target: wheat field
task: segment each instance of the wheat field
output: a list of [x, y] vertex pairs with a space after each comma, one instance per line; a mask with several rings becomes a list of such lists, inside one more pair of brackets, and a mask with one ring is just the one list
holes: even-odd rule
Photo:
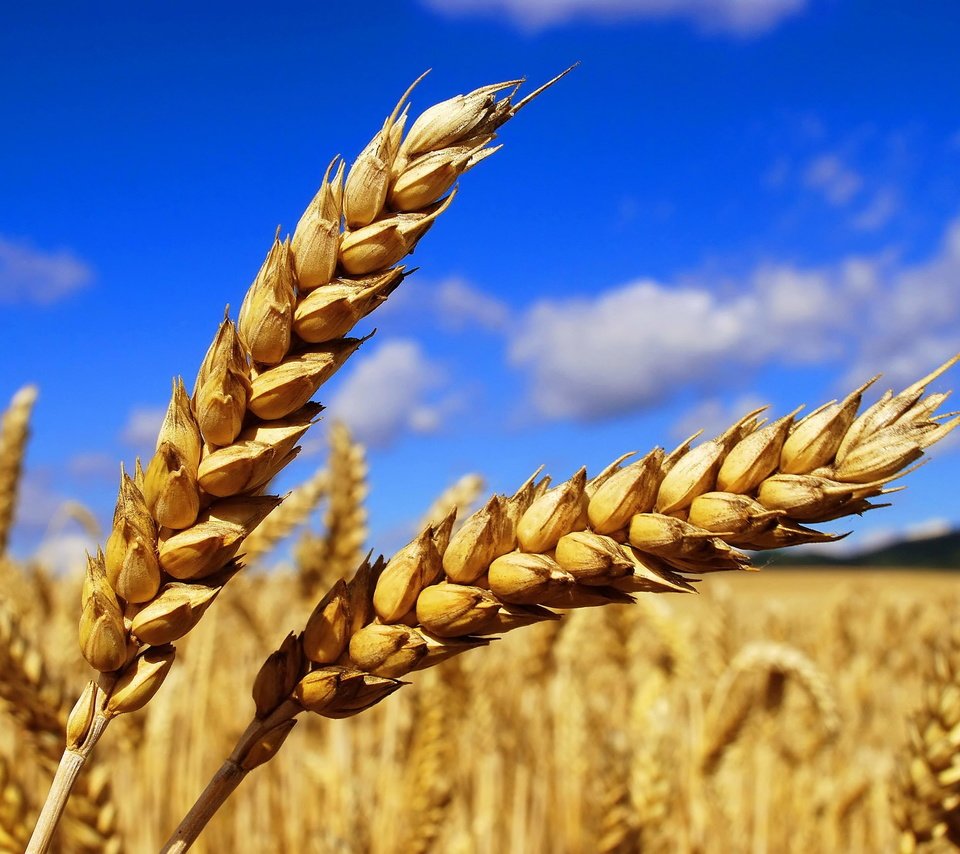
[[[642, 597], [638, 605], [579, 610], [412, 677], [412, 686], [366, 713], [348, 720], [309, 719], [292, 736], [291, 746], [240, 787], [195, 846], [197, 851], [440, 852], [822, 851], [845, 852], [898, 851], [897, 809], [907, 805], [900, 777], [911, 767], [910, 722], [934, 685], [932, 648], [949, 637], [960, 600], [960, 585], [950, 574], [860, 571], [852, 572], [781, 571], [711, 579], [697, 595]], [[180, 664], [151, 705], [132, 715], [111, 749], [97, 752], [97, 771], [109, 787], [93, 811], [69, 813], [61, 829], [62, 851], [157, 851], [246, 723], [253, 708], [248, 689], [266, 650], [306, 617], [294, 573], [240, 577], [182, 647]], [[17, 683], [5, 636], [1, 753], [22, 791], [20, 802], [4, 791], [4, 850], [18, 851], [46, 788], [51, 735], [12, 713], [25, 694], [56, 717], [55, 696], [74, 697], [84, 682], [71, 616], [78, 591], [77, 579], [56, 582], [10, 562], [4, 565], [5, 608], [16, 611], [20, 656], [41, 655], [45, 665], [43, 684]], [[943, 843], [924, 844], [920, 850], [951, 850]]]

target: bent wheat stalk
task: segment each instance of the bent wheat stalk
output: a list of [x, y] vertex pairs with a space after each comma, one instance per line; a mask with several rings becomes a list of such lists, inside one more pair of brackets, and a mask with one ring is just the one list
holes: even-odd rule
[[175, 660], [173, 642], [189, 632], [238, 568], [243, 541], [280, 502], [280, 497], [261, 494], [273, 477], [298, 454], [297, 443], [322, 409], [310, 399], [366, 339], [347, 337], [355, 324], [380, 305], [407, 275], [400, 263], [453, 201], [457, 178], [500, 148], [490, 146], [497, 129], [563, 74], [523, 99], [513, 100], [522, 80], [490, 85], [431, 107], [406, 132], [408, 91], [344, 177], [344, 163], [335, 158], [290, 240], [276, 240], [241, 304], [237, 324], [225, 317], [199, 369], [192, 396], [178, 377], [152, 459], [144, 472], [138, 465], [132, 477], [123, 471], [113, 526], [103, 552], [90, 559], [83, 591], [80, 642], [85, 658], [102, 676], [90, 684], [71, 716], [66, 751], [27, 851], [44, 852], [74, 780], [111, 719], [144, 706], [158, 689]]
[[865, 512], [925, 449], [955, 429], [960, 418], [934, 415], [946, 394], [924, 395], [926, 385], [960, 359], [960, 354], [895, 396], [891, 391], [857, 417], [864, 386], [796, 422], [793, 414], [765, 425], [753, 411], [716, 438], [691, 448], [689, 440], [668, 455], [658, 448], [633, 463], [624, 455], [591, 479], [584, 469], [552, 489], [548, 478], [531, 478], [511, 497], [495, 495], [453, 534], [454, 511], [439, 525], [429, 526], [388, 561], [365, 562], [349, 582], [339, 580], [319, 603], [300, 634], [291, 633], [263, 665], [252, 688], [256, 714], [233, 751], [163, 850], [171, 854], [187, 850], [210, 818], [250, 770], [274, 757], [304, 710], [339, 719], [366, 710], [402, 686], [401, 677], [490, 642], [489, 636], [558, 616], [552, 610], [632, 601], [633, 593], [690, 591], [689, 575], [749, 568], [749, 558], [740, 549], [758, 550], [837, 539], [839, 535], [821, 532], [808, 525]]

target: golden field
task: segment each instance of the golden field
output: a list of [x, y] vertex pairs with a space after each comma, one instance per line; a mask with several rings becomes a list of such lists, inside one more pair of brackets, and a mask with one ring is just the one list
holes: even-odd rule
[[[931, 644], [948, 640], [960, 600], [960, 582], [948, 573], [781, 571], [712, 576], [699, 585], [700, 595], [639, 595], [637, 605], [575, 610], [559, 621], [534, 626], [409, 678], [411, 684], [367, 713], [348, 720], [305, 719], [273, 761], [252, 773], [201, 836], [195, 851], [465, 852], [796, 851], [876, 852], [900, 849], [898, 776], [909, 768], [908, 718], [921, 703], [932, 660]], [[226, 754], [254, 710], [249, 690], [263, 657], [310, 613], [293, 575], [281, 573], [240, 575], [182, 645], [177, 666], [151, 705], [124, 719], [97, 753], [94, 805], [77, 799], [61, 831], [62, 851], [157, 851]], [[55, 703], [58, 685], [71, 703], [89, 673], [77, 650], [75, 617], [79, 580], [54, 582], [9, 562], [3, 570], [4, 608], [18, 613], [19, 651], [43, 657], [36, 704]], [[50, 778], [43, 754], [59, 756], [61, 744], [10, 714], [2, 718], [2, 753], [26, 797], [25, 817], [39, 805]], [[4, 662], [5, 697], [17, 692], [9, 660]], [[920, 850], [951, 850], [944, 842]]]

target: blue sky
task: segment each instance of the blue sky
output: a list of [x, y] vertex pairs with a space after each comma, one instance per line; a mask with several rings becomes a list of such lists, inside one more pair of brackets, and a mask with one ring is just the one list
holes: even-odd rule
[[[392, 548], [441, 488], [467, 471], [480, 471], [495, 490], [512, 490], [540, 463], [559, 478], [586, 464], [595, 470], [622, 452], [675, 443], [700, 426], [715, 432], [755, 405], [770, 403], [775, 414], [827, 401], [882, 370], [882, 386], [902, 386], [960, 350], [960, 7], [952, 0], [915, 4], [850, 0], [406, 0], [359, 4], [99, 3], [96, 13], [66, 2], [5, 10], [0, 34], [1, 101], [7, 132], [0, 136], [0, 401], [28, 381], [41, 387], [15, 550], [26, 555], [38, 546], [58, 505], [68, 498], [86, 503], [106, 522], [112, 511], [119, 462], [148, 452], [175, 373], [191, 381], [227, 302], [237, 308], [279, 224], [291, 231], [334, 153], [353, 160], [412, 79], [433, 68], [413, 96], [413, 111], [486, 83], [524, 75], [535, 86], [577, 60], [581, 66], [502, 130], [504, 149], [463, 178], [458, 198], [416, 250], [419, 271], [365, 327], [379, 330], [322, 393], [329, 417], [345, 417], [370, 446], [373, 546]], [[857, 543], [959, 523], [960, 441], [941, 448], [889, 508], [856, 521]], [[292, 486], [323, 462], [322, 427], [281, 485]], [[956, 369], [938, 388], [960, 385]]]

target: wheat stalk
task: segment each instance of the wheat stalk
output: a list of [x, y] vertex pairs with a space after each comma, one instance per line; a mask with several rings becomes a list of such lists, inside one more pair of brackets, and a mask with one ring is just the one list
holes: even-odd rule
[[329, 477], [327, 469], [318, 469], [313, 476], [299, 485], [283, 498], [282, 503], [265, 518], [245, 539], [241, 548], [244, 561], [248, 566], [260, 560], [291, 534], [297, 527], [304, 523], [320, 502], [327, 492]]
[[356, 567], [362, 558], [367, 533], [365, 501], [367, 494], [367, 469], [364, 447], [354, 441], [348, 427], [340, 421], [332, 425], [329, 436], [330, 448], [328, 463], [329, 477], [328, 502], [322, 534], [305, 533], [298, 544], [295, 555], [298, 577], [302, 591], [310, 602], [332, 581], [346, 575]]
[[17, 391], [0, 420], [0, 557], [5, 553], [14, 519], [17, 495], [29, 434], [30, 415], [37, 396], [37, 387], [28, 385]]
[[[440, 525], [452, 510], [457, 510], [457, 518], [461, 523], [463, 518], [473, 512], [477, 501], [481, 498], [486, 486], [484, 479], [481, 475], [474, 473], [468, 473], [459, 478], [439, 494], [421, 518], [417, 527], [418, 530], [431, 526]], [[455, 523], [454, 530], [458, 529]]]
[[346, 337], [356, 323], [382, 303], [407, 275], [400, 263], [453, 201], [457, 178], [499, 149], [491, 146], [496, 130], [559, 77], [519, 101], [512, 101], [522, 80], [495, 84], [435, 105], [418, 118], [404, 135], [410, 88], [344, 177], [344, 162], [333, 161], [290, 241], [276, 239], [241, 305], [237, 325], [225, 317], [201, 365], [191, 397], [178, 377], [154, 453], [145, 471], [138, 466], [132, 477], [123, 471], [112, 529], [103, 552], [90, 559], [83, 592], [79, 642], [86, 660], [102, 675], [73, 714], [66, 750], [31, 841], [30, 854], [44, 852], [73, 782], [111, 718], [141, 708], [156, 692], [172, 666], [176, 650], [171, 643], [190, 631], [239, 565], [237, 561], [243, 541], [280, 502], [279, 497], [261, 494], [264, 487], [298, 453], [297, 443], [322, 409], [310, 400], [365, 339]]
[[934, 649], [931, 673], [924, 687], [923, 704], [910, 721], [909, 754], [898, 770], [893, 802], [893, 815], [900, 832], [900, 852], [910, 854], [935, 841], [946, 840], [955, 847], [960, 847], [960, 658], [955, 644], [953, 648]]
[[[548, 478], [528, 480], [511, 498], [496, 494], [453, 535], [454, 512], [439, 525], [428, 527], [388, 561], [365, 562], [349, 582], [338, 581], [318, 604], [301, 634], [291, 634], [262, 666], [253, 688], [256, 714], [234, 750], [163, 850], [185, 851], [209, 819], [249, 771], [276, 755], [303, 710], [337, 718], [362, 712], [402, 686], [401, 677], [488, 642], [487, 636], [555, 617], [550, 610], [632, 601], [630, 593], [692, 590], [686, 575], [747, 568], [750, 559], [737, 548], [764, 549], [838, 538], [806, 526], [870, 510], [870, 499], [890, 492], [888, 484], [960, 423], [934, 414], [946, 395], [924, 396], [926, 385], [960, 359], [960, 354], [895, 396], [891, 393], [856, 417], [866, 384], [839, 403], [827, 404], [797, 422], [792, 414], [764, 425], [753, 411], [715, 439], [691, 448], [689, 440], [668, 455], [658, 448], [633, 463], [622, 456], [591, 480], [584, 469], [551, 490]], [[799, 676], [829, 720], [826, 692], [815, 690], [809, 667], [780, 656], [775, 665]]]
[[[783, 681], [789, 678], [795, 682], [806, 692], [817, 711], [824, 738], [834, 738], [840, 726], [835, 697], [823, 672], [801, 651], [787, 644], [767, 641], [750, 644], [740, 651], [718, 682], [706, 712], [706, 725], [699, 766], [704, 774], [713, 772], [726, 752], [739, 736], [753, 709], [764, 707], [773, 711], [782, 701]], [[761, 675], [765, 680], [732, 700], [733, 688], [748, 674]]]

